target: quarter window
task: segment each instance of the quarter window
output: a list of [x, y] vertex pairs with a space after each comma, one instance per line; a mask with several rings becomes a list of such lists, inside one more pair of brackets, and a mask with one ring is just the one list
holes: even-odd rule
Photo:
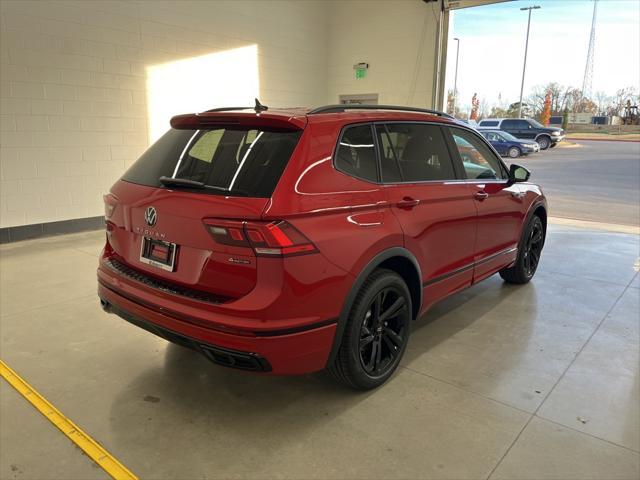
[[376, 157], [374, 141], [371, 126], [367, 124], [349, 127], [344, 130], [339, 143], [336, 155], [335, 164], [336, 168], [346, 174], [372, 182], [377, 182], [377, 177]]
[[387, 182], [413, 182], [447, 180], [452, 180], [456, 178], [455, 172], [446, 145], [442, 132], [439, 127], [435, 125], [403, 123], [393, 123], [384, 125], [376, 125], [376, 132], [380, 149], [382, 181]]
[[505, 170], [501, 162], [492, 152], [486, 144], [472, 133], [468, 131], [456, 128], [451, 128], [452, 136], [462, 161], [465, 172], [468, 179], [486, 179], [491, 180], [507, 178]]

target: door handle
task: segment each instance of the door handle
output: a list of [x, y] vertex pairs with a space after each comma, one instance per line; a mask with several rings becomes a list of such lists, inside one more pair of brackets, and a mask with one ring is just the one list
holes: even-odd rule
[[481, 192], [476, 192], [474, 195], [475, 199], [479, 201], [483, 201], [490, 196], [489, 195], [489, 194], [483, 191], [479, 191]]
[[420, 202], [420, 200], [411, 198], [412, 197], [404, 197], [403, 199], [397, 202], [396, 206], [401, 209], [411, 210], [413, 207], [417, 206]]

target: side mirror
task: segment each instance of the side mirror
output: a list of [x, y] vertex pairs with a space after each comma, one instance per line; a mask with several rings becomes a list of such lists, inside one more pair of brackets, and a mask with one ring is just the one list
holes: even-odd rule
[[511, 164], [509, 170], [509, 186], [519, 182], [525, 182], [529, 180], [531, 173], [528, 169], [522, 166], [515, 164]]

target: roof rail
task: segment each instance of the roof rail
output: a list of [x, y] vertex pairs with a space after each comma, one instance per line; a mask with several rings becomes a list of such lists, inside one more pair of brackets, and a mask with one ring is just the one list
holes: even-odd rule
[[333, 113], [339, 113], [348, 110], [383, 110], [402, 111], [423, 113], [454, 119], [454, 117], [446, 113], [436, 110], [413, 107], [390, 105], [379, 105], [357, 104], [344, 104], [342, 105], [328, 105], [316, 108], [308, 112], [308, 114]]

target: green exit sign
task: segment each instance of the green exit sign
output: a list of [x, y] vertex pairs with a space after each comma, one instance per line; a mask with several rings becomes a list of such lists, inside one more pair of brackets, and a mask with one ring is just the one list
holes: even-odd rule
[[369, 64], [364, 62], [360, 62], [352, 66], [355, 71], [355, 78], [357, 79], [361, 79], [365, 78], [368, 67], [369, 69]]

